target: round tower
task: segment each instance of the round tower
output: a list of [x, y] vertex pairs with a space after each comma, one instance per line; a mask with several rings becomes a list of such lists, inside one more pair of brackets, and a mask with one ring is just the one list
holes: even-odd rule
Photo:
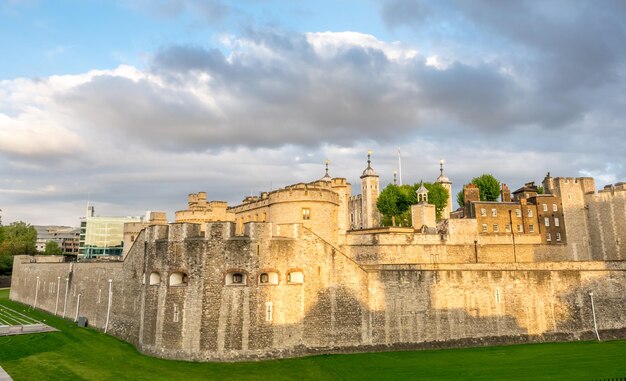
[[453, 210], [452, 203], [452, 184], [448, 177], [444, 176], [444, 162], [442, 158], [440, 161], [440, 175], [435, 182], [441, 184], [448, 192], [448, 200], [447, 205], [444, 209], [442, 213], [442, 218], [446, 219], [450, 218], [450, 214]]
[[371, 149], [368, 153], [367, 167], [363, 172], [361, 177], [362, 205], [362, 211], [363, 227], [366, 228], [378, 227], [380, 219], [378, 210], [376, 205], [379, 193], [379, 177], [371, 166]]

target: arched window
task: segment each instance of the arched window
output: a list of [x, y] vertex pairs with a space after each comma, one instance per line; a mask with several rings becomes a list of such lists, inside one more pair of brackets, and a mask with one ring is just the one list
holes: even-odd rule
[[188, 281], [188, 275], [182, 272], [172, 272], [170, 276], [169, 281], [169, 285], [172, 286], [182, 286], [186, 285]]
[[302, 284], [304, 281], [304, 277], [302, 272], [300, 271], [292, 271], [287, 274], [287, 282], [290, 284]]
[[233, 272], [229, 272], [226, 274], [225, 283], [227, 285], [246, 285], [247, 283], [247, 275], [244, 273], [240, 271], [231, 271]]
[[271, 271], [265, 271], [260, 273], [259, 278], [259, 284], [262, 285], [274, 285], [278, 284], [279, 277], [277, 272]]
[[156, 285], [160, 284], [161, 280], [161, 277], [159, 273], [157, 272], [152, 272], [150, 275], [149, 281], [149, 285]]

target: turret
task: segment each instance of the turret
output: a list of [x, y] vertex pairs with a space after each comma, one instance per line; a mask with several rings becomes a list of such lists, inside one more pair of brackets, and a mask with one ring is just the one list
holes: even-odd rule
[[362, 203], [362, 209], [363, 227], [366, 228], [378, 227], [380, 219], [378, 210], [376, 205], [379, 193], [379, 177], [371, 166], [371, 151], [368, 151], [367, 167], [363, 172], [361, 177]]
[[442, 219], [446, 219], [450, 218], [450, 214], [453, 210], [452, 195], [452, 184], [448, 177], [444, 176], [444, 162], [442, 158], [440, 161], [440, 176], [436, 179], [435, 183], [440, 183], [448, 192], [448, 201], [446, 206], [442, 212]]

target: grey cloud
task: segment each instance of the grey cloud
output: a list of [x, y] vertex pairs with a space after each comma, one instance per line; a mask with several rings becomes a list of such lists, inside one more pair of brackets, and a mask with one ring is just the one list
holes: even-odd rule
[[394, 28], [400, 26], [407, 26], [418, 25], [424, 22], [428, 16], [430, 12], [429, 8], [422, 2], [417, 0], [391, 0], [385, 2], [381, 10], [382, 19], [386, 26], [390, 28]]

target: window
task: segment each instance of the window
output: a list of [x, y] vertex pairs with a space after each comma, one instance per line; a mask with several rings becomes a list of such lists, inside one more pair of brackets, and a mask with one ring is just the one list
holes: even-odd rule
[[273, 320], [273, 303], [271, 302], [266, 302], [265, 307], [266, 305], [266, 321], [268, 321], [268, 322]]
[[544, 219], [544, 223], [546, 227], [549, 227], [550, 225], [550, 221], [548, 217], [545, 217]]
[[310, 220], [310, 216], [311, 212], [310, 208], [302, 208], [302, 220]]
[[182, 286], [187, 284], [188, 280], [187, 274], [186, 274], [182, 272], [174, 272], [170, 274], [169, 282], [170, 286]]
[[548, 205], [546, 204], [542, 204], [543, 208], [543, 211], [546, 212], [548, 211]]
[[487, 224], [482, 224], [482, 232], [487, 232], [488, 230]]
[[568, 196], [568, 200], [569, 200], [573, 199], [571, 198], [571, 194], [566, 195]]
[[529, 227], [529, 231], [530, 233], [534, 233], [535, 229], [534, 231], [534, 225], [530, 224]]
[[486, 217], [486, 210], [485, 208], [481, 208], [481, 215], [482, 217]]
[[505, 227], [505, 231], [507, 232], [511, 232], [511, 226], [510, 224], [506, 224]]
[[556, 241], [560, 242], [561, 240], [561, 234], [559, 232], [555, 233], [556, 235]]
[[493, 208], [492, 211], [492, 217], [497, 217], [497, 209]]
[[547, 241], [551, 241], [551, 233], [547, 233], [546, 235], [546, 239]]
[[259, 276], [259, 284], [262, 285], [274, 285], [278, 284], [278, 274], [277, 272], [273, 272], [267, 271], [269, 272], [262, 272]]
[[160, 284], [161, 280], [160, 274], [157, 272], [152, 272], [150, 275], [149, 281], [149, 285], [156, 285]]
[[517, 231], [518, 233], [522, 233], [523, 231], [523, 226], [521, 224], [517, 224]]
[[521, 209], [517, 208], [519, 209], [516, 209], [515, 213], [516, 217], [519, 217], [517, 218], [521, 217]]
[[245, 273], [238, 271], [234, 271], [226, 274], [225, 283], [227, 285], [246, 285], [247, 281], [247, 276]]
[[554, 226], [558, 227], [560, 226], [560, 222], [558, 217], [555, 217], [554, 220]]
[[553, 203], [555, 204], [552, 204], [552, 209], [554, 212], [558, 211], [558, 209], [557, 204]]
[[533, 217], [533, 214], [532, 209], [528, 209], [528, 211], [527, 216], [529, 217]]
[[304, 279], [303, 274], [301, 271], [292, 271], [287, 274], [287, 282], [291, 284], [302, 284]]
[[499, 228], [497, 224], [494, 224], [493, 227], [493, 231], [495, 232], [499, 232]]

